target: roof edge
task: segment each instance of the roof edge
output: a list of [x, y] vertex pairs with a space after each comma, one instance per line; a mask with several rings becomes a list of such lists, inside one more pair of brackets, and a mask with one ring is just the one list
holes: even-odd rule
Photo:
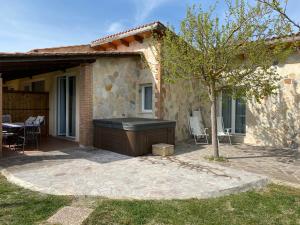
[[51, 53], [41, 53], [33, 52], [19, 53], [21, 52], [16, 53], [12, 53], [0, 52], [0, 60], [4, 58], [6, 59], [13, 58], [30, 58], [41, 57], [41, 58], [45, 57], [50, 58], [55, 57], [59, 58], [60, 57], [67, 57], [65, 58], [72, 57], [92, 57], [119, 56], [140, 56], [143, 54], [140, 52], [125, 52], [99, 51], [95, 51], [94, 52], [90, 52], [70, 53]]
[[45, 50], [60, 49], [64, 48], [77, 47], [91, 47], [91, 45], [89, 44], [80, 44], [76, 45], [72, 45], [58, 46], [43, 48], [37, 48], [29, 50], [28, 52], [36, 52], [41, 50]]
[[135, 28], [130, 29], [125, 31], [110, 35], [104, 37], [91, 42], [91, 47], [93, 47], [110, 42], [115, 40], [124, 38], [130, 36], [136, 35], [143, 32], [159, 29], [163, 29], [167, 27], [162, 23], [160, 21], [156, 21], [151, 23], [150, 23], [139, 26]]

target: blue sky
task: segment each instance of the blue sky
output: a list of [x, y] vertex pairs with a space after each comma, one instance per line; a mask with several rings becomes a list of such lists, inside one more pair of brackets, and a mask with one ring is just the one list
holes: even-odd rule
[[[205, 5], [211, 0], [124, 0], [113, 0], [109, 1], [103, 0], [0, 0], [0, 52], [21, 52], [36, 48], [59, 46], [90, 43], [91, 41], [108, 34], [115, 33], [135, 26], [154, 21], [159, 20], [164, 23], [168, 23], [172, 25], [177, 26], [184, 17], [187, 5], [199, 2]], [[288, 12], [295, 20], [300, 21], [300, 16], [298, 13], [300, 6], [300, 0], [289, 0]]]

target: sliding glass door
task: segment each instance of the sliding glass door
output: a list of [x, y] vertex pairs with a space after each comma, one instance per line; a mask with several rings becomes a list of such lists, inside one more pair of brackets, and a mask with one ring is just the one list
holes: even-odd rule
[[225, 128], [231, 128], [231, 132], [234, 133], [244, 134], [246, 131], [246, 107], [245, 100], [241, 98], [234, 99], [229, 95], [225, 93], [222, 93], [221, 104], [221, 114], [223, 118]]
[[57, 119], [58, 135], [61, 136], [65, 136], [66, 134], [66, 77], [58, 77], [58, 81], [57, 90], [58, 91], [57, 106], [58, 111], [57, 115]]
[[243, 99], [236, 99], [235, 102], [235, 133], [240, 133], [244, 134], [246, 131], [246, 115], [245, 117], [246, 111], [246, 107], [245, 100]]
[[57, 78], [57, 134], [60, 136], [75, 137], [76, 135], [76, 77], [74, 76], [63, 76]]
[[231, 96], [228, 95], [224, 93], [222, 96], [222, 115], [225, 129], [226, 128], [231, 128], [232, 126], [232, 100]]

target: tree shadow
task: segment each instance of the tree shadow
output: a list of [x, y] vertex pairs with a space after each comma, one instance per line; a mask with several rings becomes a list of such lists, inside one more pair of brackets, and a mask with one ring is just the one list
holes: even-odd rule
[[292, 149], [284, 148], [264, 147], [258, 146], [244, 145], [238, 145], [234, 147], [238, 150], [238, 154], [235, 156], [226, 157], [230, 160], [246, 159], [273, 158], [277, 161], [283, 163], [294, 163], [298, 158], [298, 152]]
[[35, 154], [31, 155], [21, 155], [0, 159], [0, 167], [4, 168], [8, 168], [22, 166], [24, 165], [30, 167], [34, 167], [56, 165], [77, 159], [86, 160], [96, 163], [103, 164], [109, 163], [122, 160], [128, 160], [134, 158], [132, 157], [104, 150], [92, 148], [82, 148], [78, 147], [76, 148], [71, 148], [58, 150], [54, 151], [44, 152], [39, 152]]
[[259, 104], [254, 100], [249, 101], [247, 105], [246, 119], [247, 129], [247, 134], [246, 136], [247, 142], [255, 145], [266, 146], [289, 147], [296, 149], [299, 147], [300, 135], [300, 94], [298, 93], [299, 85], [296, 80], [292, 80], [292, 82], [287, 84], [283, 81], [281, 81], [279, 90], [277, 95], [267, 97]]

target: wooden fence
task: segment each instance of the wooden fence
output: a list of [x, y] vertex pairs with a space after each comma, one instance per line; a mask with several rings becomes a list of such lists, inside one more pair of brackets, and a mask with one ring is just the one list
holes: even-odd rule
[[12, 122], [24, 122], [28, 117], [33, 116], [39, 116], [37, 115], [45, 116], [45, 125], [42, 129], [42, 135], [48, 135], [49, 125], [48, 127], [49, 119], [49, 92], [37, 92], [15, 91], [3, 91], [3, 114], [10, 114], [12, 118]]

